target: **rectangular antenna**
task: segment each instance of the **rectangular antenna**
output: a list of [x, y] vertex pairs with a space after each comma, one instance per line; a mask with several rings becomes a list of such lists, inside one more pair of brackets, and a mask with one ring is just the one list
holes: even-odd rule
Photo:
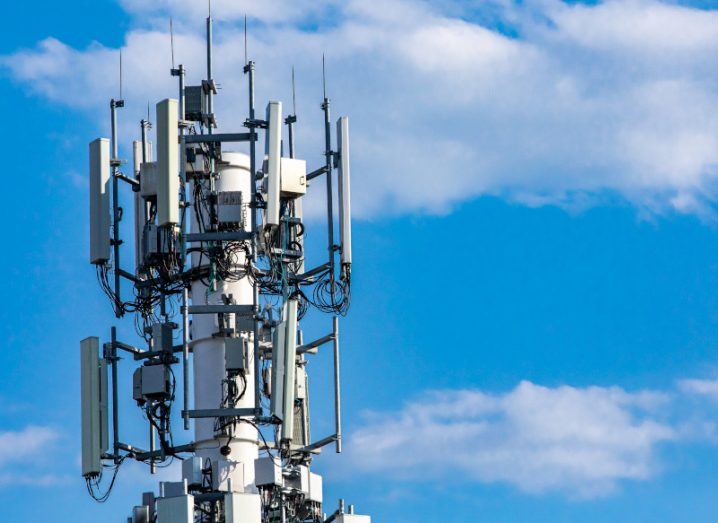
[[89, 147], [90, 181], [90, 263], [95, 264], [105, 264], [110, 258], [110, 144], [109, 139], [101, 138], [90, 143]]
[[156, 114], [157, 142], [158, 187], [157, 202], [157, 211], [158, 225], [179, 224], [179, 149], [177, 132], [178, 128], [178, 101], [174, 99], [167, 99], [157, 104]]
[[297, 320], [298, 302], [295, 298], [287, 301], [285, 326], [286, 325], [284, 360], [284, 386], [283, 411], [281, 433], [281, 439], [292, 441], [294, 434], [295, 381], [296, 373], [297, 335]]
[[99, 353], [99, 339], [95, 337], [89, 337], [81, 341], [81, 417], [82, 439], [82, 474], [86, 477], [94, 477], [99, 475], [102, 470], [101, 458], [103, 453], [107, 451], [108, 441], [107, 408], [107, 366], [100, 364]]
[[270, 410], [272, 415], [279, 419], [283, 419], [284, 377], [285, 351], [286, 346], [285, 342], [286, 326], [286, 322], [281, 322], [275, 329], [273, 339], [271, 378], [271, 395]]
[[339, 159], [338, 168], [339, 172], [338, 181], [339, 213], [340, 228], [341, 260], [341, 265], [348, 265], [352, 263], [351, 218], [350, 195], [350, 155], [349, 132], [349, 121], [348, 117], [341, 117], [337, 122], [337, 130]]
[[282, 120], [282, 106], [281, 102], [270, 102], [267, 107], [267, 115], [266, 117], [268, 124], [266, 135], [266, 142], [267, 168], [264, 174], [268, 177], [267, 184], [267, 198], [265, 216], [265, 226], [279, 226], [281, 179], [280, 181], [281, 152]]

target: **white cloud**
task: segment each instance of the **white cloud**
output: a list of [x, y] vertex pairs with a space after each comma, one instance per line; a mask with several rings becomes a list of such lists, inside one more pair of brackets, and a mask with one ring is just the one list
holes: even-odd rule
[[40, 453], [46, 452], [49, 446], [57, 441], [60, 437], [58, 432], [53, 428], [38, 426], [29, 426], [19, 431], [0, 431], [0, 466], [13, 462], [24, 461]]
[[621, 481], [651, 479], [660, 468], [656, 452], [659, 444], [677, 439], [677, 432], [670, 424], [661, 420], [660, 410], [667, 402], [667, 396], [651, 392], [629, 393], [617, 387], [608, 388], [598, 387], [579, 388], [567, 387], [547, 388], [525, 381], [506, 394], [493, 395], [474, 390], [433, 392], [409, 403], [399, 412], [369, 414], [366, 425], [351, 435], [347, 445], [351, 466], [363, 472], [385, 474], [394, 479], [417, 481], [442, 481], [454, 479], [486, 483], [509, 483], [528, 493], [561, 492], [573, 497], [590, 498], [605, 495], [615, 490]]
[[0, 431], [0, 487], [13, 486], [57, 487], [62, 484], [67, 484], [70, 480], [67, 475], [54, 473], [48, 466], [47, 456], [51, 456], [61, 435], [55, 428], [31, 425], [17, 431]]
[[[608, 193], [617, 193], [644, 210], [709, 214], [718, 196], [718, 94], [717, 67], [711, 57], [718, 53], [718, 13], [652, 0], [610, 0], [596, 5], [568, 4], [554, 0], [537, 0], [529, 2], [427, 3], [420, 0], [285, 2], [277, 4], [221, 0], [214, 6], [218, 18], [227, 21], [217, 29], [216, 75], [224, 87], [217, 104], [222, 125], [237, 128], [243, 119], [246, 90], [242, 72], [243, 50], [242, 18], [246, 10], [254, 22], [250, 38], [251, 56], [258, 61], [258, 100], [289, 97], [289, 68], [297, 65], [300, 124], [298, 150], [316, 163], [321, 160], [320, 55], [328, 52], [329, 87], [336, 100], [335, 113], [351, 113], [355, 170], [354, 207], [361, 217], [386, 212], [445, 212], [458, 203], [487, 193], [532, 205], [586, 206], [599, 201]], [[188, 66], [190, 83], [199, 81], [203, 68], [202, 32], [205, 3], [186, 0], [153, 2], [121, 1], [135, 22], [124, 44], [127, 108], [122, 112], [123, 123], [140, 119], [148, 102], [174, 93], [175, 85], [167, 73], [170, 62], [166, 17], [171, 13], [177, 21], [177, 58]], [[117, 94], [116, 51], [97, 44], [78, 51], [50, 38], [1, 60], [14, 78], [41, 95], [106, 119], [108, 97]], [[134, 134], [138, 125], [124, 124], [124, 135]], [[493, 28], [506, 26], [512, 37]]]
[[713, 400], [718, 400], [718, 380], [706, 379], [685, 379], [678, 382], [680, 390], [687, 394], [706, 397]]

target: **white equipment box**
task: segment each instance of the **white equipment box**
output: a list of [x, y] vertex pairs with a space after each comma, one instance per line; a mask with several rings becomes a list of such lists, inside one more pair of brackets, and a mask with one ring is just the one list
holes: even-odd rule
[[335, 521], [338, 523], [371, 523], [371, 518], [372, 517], [368, 516], [349, 514], [342, 514], [338, 515]]
[[190, 495], [167, 498], [159, 498], [157, 501], [157, 523], [194, 523], [194, 496]]
[[263, 457], [255, 460], [255, 484], [258, 486], [265, 486], [272, 485], [281, 487], [283, 484], [282, 470], [272, 457]]
[[261, 523], [261, 517], [262, 511], [260, 495], [251, 493], [229, 493], [225, 495], [225, 523]]
[[307, 174], [306, 161], [297, 159], [287, 158], [281, 158], [281, 192], [283, 197], [295, 197], [305, 195], [307, 188], [307, 182], [306, 178]]

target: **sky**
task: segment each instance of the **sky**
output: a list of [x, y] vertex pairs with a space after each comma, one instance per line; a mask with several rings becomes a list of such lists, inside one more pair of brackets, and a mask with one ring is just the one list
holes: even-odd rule
[[[329, 513], [340, 496], [379, 522], [714, 522], [718, 516], [714, 497], [718, 482], [718, 242], [718, 5], [708, 1], [611, 0], [603, 2], [522, 1], [316, 0], [257, 2], [215, 0], [217, 104], [221, 130], [237, 130], [247, 114], [242, 19], [249, 18], [249, 56], [257, 62], [259, 105], [276, 98], [291, 106], [291, 67], [297, 74], [298, 152], [313, 165], [320, 165], [322, 152], [321, 63], [324, 52], [333, 114], [352, 118], [354, 257], [352, 309], [342, 323], [345, 453], [324, 452], [316, 467], [325, 477], [325, 504]], [[31, 4], [7, 3], [0, 25], [0, 108], [8, 117], [17, 168], [6, 170], [7, 189], [0, 216], [6, 224], [0, 331], [0, 512], [6, 520], [74, 522], [123, 521], [144, 491], [179, 474], [174, 466], [150, 479], [142, 466], [123, 466], [109, 502], [100, 506], [89, 498], [80, 474], [79, 413], [79, 340], [93, 334], [106, 340], [114, 318], [88, 262], [87, 143], [109, 132], [109, 98], [119, 96], [119, 48], [123, 51], [125, 109], [120, 113], [121, 155], [127, 157], [149, 102], [174, 95], [168, 19], [174, 21], [176, 62], [185, 64], [190, 84], [203, 78], [203, 3], [189, 0], [39, 0]], [[331, 432], [331, 359], [327, 353], [312, 361], [313, 434], [318, 438]], [[141, 443], [147, 434], [129, 397], [121, 402], [123, 438]], [[303, 326], [309, 337], [325, 335], [330, 321], [316, 317]], [[317, 204], [309, 205], [308, 219], [320, 243], [322, 227]], [[131, 364], [121, 364], [128, 397]]]

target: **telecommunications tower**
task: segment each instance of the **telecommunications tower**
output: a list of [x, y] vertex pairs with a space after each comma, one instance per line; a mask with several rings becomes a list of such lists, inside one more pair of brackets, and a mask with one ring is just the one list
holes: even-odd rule
[[[338, 118], [334, 136], [329, 99], [324, 95], [324, 162], [310, 172], [305, 161], [295, 157], [296, 113], [283, 117], [282, 102], [269, 101], [263, 119], [255, 114], [255, 63], [245, 59], [244, 72], [248, 81], [248, 115], [240, 132], [219, 132], [214, 110], [217, 85], [213, 77], [212, 14], [207, 19], [207, 75], [198, 85], [185, 85], [190, 72], [181, 65], [170, 70], [179, 87], [178, 98], [157, 102], [154, 126], [142, 119], [127, 173], [118, 151], [118, 112], [126, 103], [121, 99], [111, 101], [111, 139], [100, 138], [90, 143], [90, 262], [95, 265], [100, 286], [109, 298], [117, 319], [133, 319], [140, 343], [122, 341], [113, 325], [106, 343], [90, 336], [81, 342], [82, 470], [89, 494], [99, 501], [107, 500], [122, 463], [132, 459], [147, 465], [148, 473], [181, 459], [181, 478], [159, 484], [159, 491], [144, 493], [127, 523], [370, 523], [370, 516], [359, 516], [341, 500], [336, 510], [324, 510], [321, 477], [310, 470], [314, 459], [329, 445], [342, 452], [339, 321], [349, 308], [351, 274], [350, 171], [348, 118]], [[334, 433], [317, 440], [310, 437], [309, 365], [314, 355], [329, 350], [333, 359]], [[313, 184], [323, 184], [326, 190], [327, 258], [316, 263], [306, 257], [303, 199]], [[148, 426], [146, 440], [129, 442], [122, 436], [118, 395], [131, 394]], [[120, 186], [132, 197], [134, 228], [134, 260], [120, 262], [127, 243], [120, 234], [123, 211]], [[300, 328], [305, 317], [317, 311], [331, 317], [325, 332], [307, 342]], [[134, 369], [121, 380], [120, 371], [130, 361]], [[181, 381], [182, 398], [174, 397]]]

